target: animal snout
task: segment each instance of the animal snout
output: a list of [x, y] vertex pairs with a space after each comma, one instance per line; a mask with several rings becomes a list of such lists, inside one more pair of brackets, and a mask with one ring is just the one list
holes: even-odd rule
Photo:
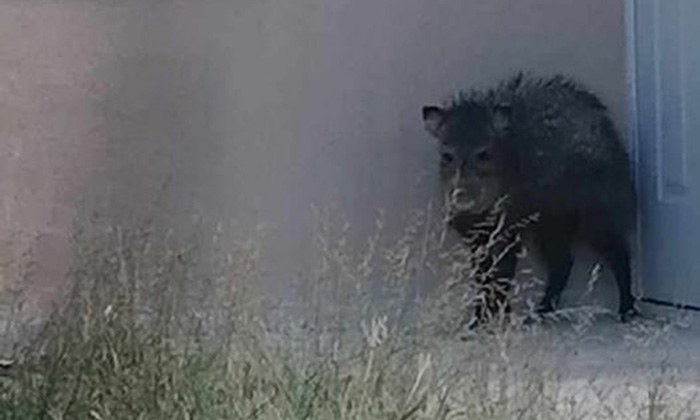
[[451, 196], [451, 202], [464, 211], [470, 210], [475, 204], [474, 200], [470, 198], [468, 191], [462, 188], [457, 188], [452, 191]]
[[467, 192], [465, 189], [461, 188], [455, 188], [452, 192], [452, 199], [456, 201], [466, 200], [468, 198], [467, 196]]

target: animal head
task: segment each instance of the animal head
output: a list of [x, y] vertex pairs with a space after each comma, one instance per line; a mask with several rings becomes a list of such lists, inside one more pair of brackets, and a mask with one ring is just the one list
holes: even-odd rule
[[509, 123], [509, 109], [506, 105], [492, 106], [473, 101], [465, 101], [446, 108], [435, 106], [423, 106], [422, 113], [424, 127], [428, 133], [438, 141], [440, 156], [440, 175], [448, 209], [453, 214], [465, 212], [470, 213], [481, 213], [492, 207], [502, 195], [502, 178], [505, 154], [500, 139], [507, 135]]

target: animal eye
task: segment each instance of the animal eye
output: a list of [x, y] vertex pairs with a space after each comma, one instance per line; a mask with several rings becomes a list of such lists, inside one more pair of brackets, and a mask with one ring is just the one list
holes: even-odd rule
[[485, 149], [476, 153], [475, 158], [480, 162], [487, 162], [491, 160], [491, 154], [489, 150]]
[[448, 164], [454, 161], [454, 156], [450, 153], [442, 153], [441, 155], [441, 159], [442, 163], [447, 164]]

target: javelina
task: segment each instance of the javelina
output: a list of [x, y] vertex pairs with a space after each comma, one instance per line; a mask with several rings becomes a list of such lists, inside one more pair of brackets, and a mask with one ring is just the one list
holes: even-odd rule
[[[628, 155], [606, 108], [596, 96], [571, 79], [559, 75], [549, 78], [537, 78], [521, 73], [488, 90], [461, 92], [444, 107], [424, 106], [422, 112], [425, 129], [439, 141], [441, 178], [451, 215], [449, 225], [462, 235], [466, 235], [496, 202], [504, 197], [503, 213], [506, 221], [511, 223], [533, 214], [538, 214], [537, 220], [528, 226], [547, 267], [548, 280], [544, 295], [537, 308], [540, 313], [550, 312], [556, 307], [567, 282], [573, 264], [572, 245], [575, 239], [584, 240], [605, 259], [614, 273], [619, 294], [619, 315], [623, 323], [637, 312], [631, 289], [630, 256], [626, 237], [634, 222], [636, 197]], [[501, 252], [494, 275], [498, 279], [513, 279], [519, 243], [509, 249], [502, 247], [495, 252]], [[502, 293], [495, 298], [504, 299]]]

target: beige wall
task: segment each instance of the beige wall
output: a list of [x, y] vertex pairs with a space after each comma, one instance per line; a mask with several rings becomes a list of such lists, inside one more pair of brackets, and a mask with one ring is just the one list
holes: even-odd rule
[[370, 225], [380, 207], [395, 215], [425, 204], [434, 191], [434, 143], [422, 132], [419, 110], [424, 103], [439, 101], [458, 88], [492, 82], [519, 69], [573, 74], [601, 95], [621, 123], [624, 115], [623, 0], [332, 0], [228, 0], [168, 1], [0, 0], [0, 228], [4, 235], [11, 230], [43, 234], [38, 251], [46, 255], [38, 282], [50, 289], [65, 247], [73, 210], [82, 205], [121, 217], [129, 211], [152, 211], [160, 184], [170, 175], [173, 182], [160, 205], [160, 215], [183, 215], [198, 207], [211, 219], [236, 219], [248, 224], [259, 218], [269, 224], [268, 245], [272, 274], [285, 280], [304, 267], [310, 243], [311, 204], [339, 203], [357, 228]]

